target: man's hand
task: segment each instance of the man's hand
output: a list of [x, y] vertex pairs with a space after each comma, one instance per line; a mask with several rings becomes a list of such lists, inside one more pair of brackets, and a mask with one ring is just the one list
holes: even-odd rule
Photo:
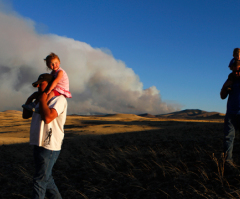
[[233, 84], [233, 81], [231, 80], [227, 80], [223, 86], [224, 87], [228, 88], [229, 87]]
[[229, 89], [233, 83], [233, 81], [228, 79], [224, 84], [221, 90], [220, 95], [221, 99], [225, 99], [228, 95], [228, 93], [229, 93], [231, 89]]
[[[25, 103], [26, 104], [30, 104], [34, 99], [38, 99], [39, 95], [39, 92], [34, 92], [31, 96], [30, 95]], [[24, 119], [28, 119], [28, 118], [32, 117], [32, 113], [33, 115], [32, 111], [29, 111], [24, 108], [23, 107], [23, 112], [22, 116]]]
[[31, 103], [34, 99], [38, 99], [39, 95], [39, 92], [35, 92], [30, 96], [29, 96], [25, 104], [27, 104]]

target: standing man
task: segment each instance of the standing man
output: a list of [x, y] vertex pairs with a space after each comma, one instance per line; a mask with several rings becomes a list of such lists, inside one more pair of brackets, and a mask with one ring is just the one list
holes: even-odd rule
[[62, 199], [62, 198], [52, 176], [52, 169], [59, 155], [61, 148], [62, 143], [64, 136], [64, 125], [66, 120], [67, 106], [67, 102], [64, 96], [61, 95], [53, 98], [47, 102], [47, 96], [46, 92], [49, 88], [53, 80], [52, 75], [48, 74], [41, 74], [36, 82], [33, 83], [33, 86], [38, 88], [38, 91], [32, 94], [27, 100], [25, 104], [30, 104], [34, 98], [35, 100], [37, 95], [39, 102], [35, 108], [39, 108], [40, 114], [28, 110], [24, 108], [22, 117], [25, 119], [32, 117], [30, 132], [30, 144], [34, 146], [34, 154], [35, 170], [35, 174], [33, 178], [33, 192], [32, 199], [44, 199], [46, 193], [47, 198], [56, 199]]
[[224, 154], [227, 162], [231, 165], [233, 165], [233, 161], [232, 154], [235, 135], [235, 131], [239, 130], [240, 122], [240, 62], [238, 61], [237, 61], [231, 65], [233, 69], [233, 72], [228, 76], [232, 78], [230, 78], [225, 82], [221, 90], [220, 95], [222, 99], [225, 99], [228, 95], [227, 110], [224, 122]]

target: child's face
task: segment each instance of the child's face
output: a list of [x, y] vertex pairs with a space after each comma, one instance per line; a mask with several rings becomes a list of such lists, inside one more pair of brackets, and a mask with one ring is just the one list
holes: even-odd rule
[[60, 66], [60, 62], [58, 58], [56, 58], [52, 59], [47, 65], [49, 69], [50, 67], [50, 69], [55, 71], [58, 70], [59, 66]]
[[234, 55], [234, 57], [236, 60], [240, 60], [240, 52], [236, 52]]

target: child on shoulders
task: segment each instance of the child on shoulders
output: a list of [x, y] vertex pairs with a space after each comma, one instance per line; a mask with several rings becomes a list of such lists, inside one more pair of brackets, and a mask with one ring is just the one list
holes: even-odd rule
[[69, 91], [69, 80], [67, 74], [60, 66], [60, 60], [58, 56], [56, 54], [52, 53], [51, 53], [44, 59], [48, 68], [48, 69], [52, 70], [51, 74], [53, 75], [54, 79], [48, 91], [47, 92], [48, 96], [48, 100], [50, 100], [52, 97], [62, 95], [66, 97], [67, 98], [72, 98], [72, 96], [70, 92]]
[[[67, 74], [60, 66], [60, 61], [59, 57], [55, 54], [54, 53], [50, 53], [44, 60], [46, 63], [48, 69], [52, 70], [53, 71], [49, 74], [53, 75], [54, 79], [50, 87], [46, 92], [48, 95], [47, 101], [51, 100], [53, 97], [61, 95], [65, 96], [67, 98], [72, 98], [72, 96], [69, 90], [69, 80]], [[38, 102], [38, 94], [36, 93], [34, 94], [35, 98], [35, 101], [29, 104], [23, 104], [22, 107], [28, 110], [37, 112], [38, 114], [39, 110], [40, 109], [35, 109], [36, 106]], [[35, 87], [38, 85], [32, 85]]]
[[[240, 62], [240, 48], [235, 48], [233, 51], [233, 59], [231, 59], [231, 60], [228, 67], [229, 67], [230, 70], [232, 70], [232, 73], [229, 74], [227, 82], [228, 81], [229, 81], [228, 84], [229, 82], [233, 83], [236, 79], [237, 78], [235, 74], [233, 74], [237, 72], [235, 71], [239, 69], [236, 68], [236, 63]], [[231, 90], [231, 88], [228, 89]]]
[[234, 62], [239, 61], [240, 61], [240, 48], [235, 48], [233, 51], [233, 57], [230, 62], [228, 68], [229, 66], [230, 70], [233, 70], [232, 65]]

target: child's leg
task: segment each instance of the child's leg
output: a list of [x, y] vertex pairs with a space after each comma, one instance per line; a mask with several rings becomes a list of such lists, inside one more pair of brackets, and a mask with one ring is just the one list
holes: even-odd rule
[[55, 94], [53, 90], [48, 94], [47, 101], [48, 103], [49, 101], [49, 100], [53, 98], [55, 95]]
[[[48, 95], [47, 100], [47, 104], [49, 102], [52, 97], [54, 97], [54, 93], [52, 90]], [[33, 112], [40, 113], [40, 111], [39, 107], [33, 110], [35, 111]], [[33, 102], [36, 104], [40, 101], [37, 99]]]
[[52, 90], [48, 95], [48, 96], [47, 100], [48, 104], [53, 97], [61, 95], [58, 91], [54, 90]]
[[[49, 104], [50, 100], [55, 96], [61, 95], [57, 92], [58, 91], [52, 90], [48, 95], [47, 100], [47, 104]], [[37, 113], [41, 112], [40, 111], [39, 108], [33, 110]], [[38, 99], [37, 99], [33, 102], [37, 104], [39, 101]]]

